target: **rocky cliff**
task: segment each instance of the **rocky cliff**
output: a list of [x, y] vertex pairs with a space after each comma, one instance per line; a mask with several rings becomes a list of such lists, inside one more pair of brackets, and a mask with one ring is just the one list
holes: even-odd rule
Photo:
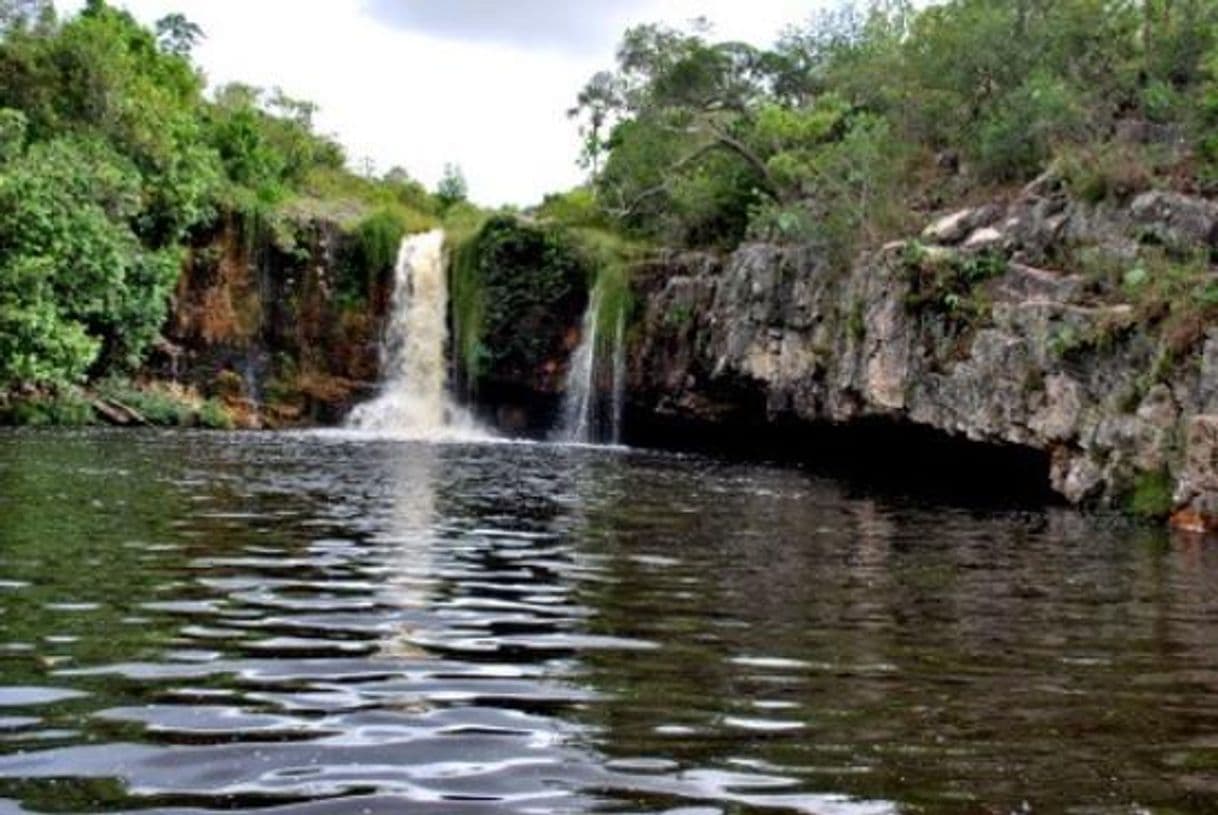
[[1069, 196], [1058, 179], [1046, 175], [1010, 201], [957, 212], [932, 224], [919, 239], [892, 244], [859, 258], [850, 269], [832, 269], [816, 249], [751, 245], [725, 257], [702, 254], [668, 254], [640, 269], [634, 280], [642, 314], [631, 344], [630, 389], [634, 416], [721, 425], [741, 420], [849, 425], [880, 418], [993, 445], [1014, 445], [1043, 453], [1051, 488], [1073, 504], [1133, 507], [1152, 515], [1176, 508], [1180, 523], [1201, 527], [1218, 514], [1218, 480], [1214, 473], [1218, 436], [1218, 292], [1208, 260], [1218, 241], [1218, 205], [1199, 198], [1153, 191], [1124, 202], [1085, 203]]
[[262, 427], [338, 422], [356, 401], [370, 394], [378, 378], [380, 330], [392, 295], [392, 271], [356, 269], [354, 236], [330, 221], [284, 222], [274, 230], [231, 218], [197, 241], [190, 253], [172, 302], [165, 340], [155, 354], [148, 372], [159, 379], [185, 383], [242, 409], [248, 424]]

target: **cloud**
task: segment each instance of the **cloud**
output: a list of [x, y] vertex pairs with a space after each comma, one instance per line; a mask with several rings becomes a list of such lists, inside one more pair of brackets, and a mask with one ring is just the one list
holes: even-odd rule
[[380, 22], [433, 37], [466, 41], [488, 42], [526, 49], [544, 49], [577, 53], [585, 53], [603, 48], [614, 41], [619, 32], [619, 22], [646, 4], [645, 0], [469, 0], [366, 0], [366, 12]]

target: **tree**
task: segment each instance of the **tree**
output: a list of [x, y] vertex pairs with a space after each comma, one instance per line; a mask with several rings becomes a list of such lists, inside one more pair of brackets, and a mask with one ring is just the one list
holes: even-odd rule
[[437, 186], [435, 195], [443, 209], [447, 210], [458, 204], [465, 203], [468, 199], [468, 185], [465, 177], [459, 165], [448, 163], [444, 169], [443, 175]]
[[[710, 223], [722, 220], [715, 213], [726, 201], [743, 202], [755, 187], [777, 196], [765, 159], [742, 137], [742, 122], [751, 115], [751, 103], [762, 90], [759, 51], [738, 43], [708, 44], [699, 33], [686, 33], [662, 26], [644, 25], [628, 30], [618, 51], [616, 72], [600, 72], [584, 87], [571, 114], [582, 120], [585, 165], [593, 169], [599, 197], [616, 218], [636, 229], [659, 226], [664, 212], [684, 206], [700, 213], [693, 219]], [[732, 155], [727, 165], [712, 158], [718, 152]], [[706, 173], [711, 162], [718, 164], [725, 172]], [[745, 170], [737, 173], [730, 163], [743, 162]]]
[[187, 19], [183, 14], [175, 13], [164, 17], [156, 23], [157, 40], [162, 49], [177, 56], [185, 57], [190, 55], [196, 46], [205, 36], [201, 27]]
[[568, 111], [568, 116], [577, 120], [582, 116], [585, 120], [580, 126], [580, 132], [583, 142], [580, 161], [582, 166], [589, 170], [594, 178], [600, 173], [602, 160], [609, 147], [605, 136], [614, 114], [622, 106], [620, 81], [611, 71], [601, 71], [594, 75], [578, 95], [576, 106]]
[[[99, 139], [68, 137], [34, 145], [0, 166], [0, 346], [0, 386], [21, 382], [77, 382], [96, 364], [119, 366], [137, 364], [145, 348], [158, 334], [166, 316], [168, 296], [179, 270], [177, 249], [153, 250], [142, 244], [133, 229], [144, 206], [140, 177], [130, 163]], [[10, 133], [18, 120], [5, 111]]]
[[[808, 191], [808, 174], [815, 166], [812, 153], [844, 134], [850, 109], [834, 94], [815, 95], [808, 74], [808, 61], [793, 49], [769, 52], [736, 42], [710, 43], [699, 32], [688, 33], [649, 24], [628, 31], [619, 50], [617, 72], [597, 74], [580, 95], [574, 114], [585, 119], [585, 162], [602, 170], [594, 178], [600, 202], [628, 229], [654, 237], [688, 243], [732, 244], [744, 238], [750, 211], [767, 201], [788, 207]], [[609, 123], [613, 126], [607, 139], [600, 135]]]

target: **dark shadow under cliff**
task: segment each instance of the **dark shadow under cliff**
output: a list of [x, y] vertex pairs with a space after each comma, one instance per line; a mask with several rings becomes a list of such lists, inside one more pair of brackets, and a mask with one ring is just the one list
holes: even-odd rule
[[903, 495], [938, 503], [991, 507], [1038, 507], [1062, 502], [1050, 487], [1050, 455], [1030, 448], [976, 442], [905, 422], [871, 418], [845, 425], [738, 418], [732, 422], [711, 424], [635, 414], [628, 417], [626, 441], [630, 446], [695, 452], [802, 467], [812, 473], [842, 480], [859, 491]]

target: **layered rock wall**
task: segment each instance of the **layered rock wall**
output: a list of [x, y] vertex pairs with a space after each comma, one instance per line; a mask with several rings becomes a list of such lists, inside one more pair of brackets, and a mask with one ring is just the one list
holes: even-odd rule
[[1202, 199], [1150, 192], [1125, 205], [1091, 205], [1073, 201], [1050, 179], [1043, 179], [1010, 203], [962, 211], [931, 225], [920, 239], [892, 244], [862, 257], [848, 270], [832, 269], [815, 249], [749, 245], [727, 257], [699, 254], [669, 254], [640, 269], [635, 282], [643, 316], [631, 346], [630, 392], [636, 415], [727, 425], [747, 413], [771, 422], [852, 423], [872, 416], [918, 425], [983, 443], [1019, 445], [1049, 454], [1051, 488], [1075, 504], [1123, 505], [1143, 491], [1176, 489], [1177, 506], [1199, 516], [1218, 517], [1218, 417], [1218, 331], [1202, 329], [1166, 350], [1163, 319], [1139, 313], [1138, 303], [1094, 270], [1137, 267], [1140, 250], [1149, 245], [1209, 253], [1218, 238], [1218, 207]]

